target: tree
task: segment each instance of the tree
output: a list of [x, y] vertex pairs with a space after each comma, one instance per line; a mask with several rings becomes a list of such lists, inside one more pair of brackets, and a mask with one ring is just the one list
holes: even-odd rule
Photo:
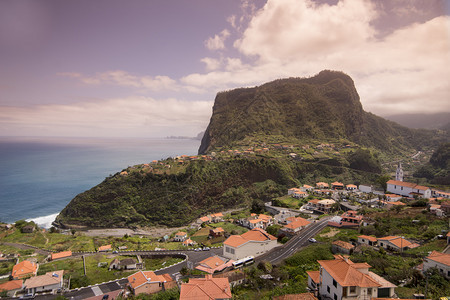
[[263, 201], [256, 199], [255, 198], [252, 202], [251, 208], [251, 212], [259, 214], [264, 212], [264, 208], [265, 208]]
[[380, 185], [383, 189], [385, 193], [387, 189], [387, 181], [388, 181], [391, 179], [390, 175], [382, 175], [380, 176], [376, 179], [376, 183]]

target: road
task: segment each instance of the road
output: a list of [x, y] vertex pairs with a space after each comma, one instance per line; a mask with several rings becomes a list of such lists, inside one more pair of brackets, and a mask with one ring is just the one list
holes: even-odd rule
[[257, 262], [263, 261], [267, 261], [273, 264], [277, 264], [279, 263], [299, 250], [310, 243], [308, 239], [315, 236], [317, 234], [324, 228], [327, 226], [328, 221], [331, 217], [326, 217], [310, 225], [306, 228], [299, 234], [290, 239], [287, 243], [282, 246], [275, 248], [267, 253], [257, 257], [255, 260]]

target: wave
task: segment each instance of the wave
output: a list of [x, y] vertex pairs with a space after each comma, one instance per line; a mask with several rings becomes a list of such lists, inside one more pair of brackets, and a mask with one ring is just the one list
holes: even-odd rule
[[52, 226], [52, 222], [55, 221], [56, 218], [59, 213], [49, 215], [35, 218], [26, 219], [27, 222], [32, 221], [38, 225], [40, 227], [48, 229], [49, 228]]

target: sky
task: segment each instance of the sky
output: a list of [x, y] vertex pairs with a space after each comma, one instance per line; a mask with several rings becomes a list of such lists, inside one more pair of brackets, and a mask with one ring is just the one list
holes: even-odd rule
[[207, 127], [217, 92], [242, 87], [250, 87], [284, 77], [310, 77], [325, 69], [342, 71], [352, 77], [365, 110], [383, 116], [406, 113], [425, 113], [450, 112], [450, 1], [442, 0], [371, 0], [193, 0], [185, 1], [163, 0], [136, 0], [130, 1], [108, 0], [1, 0], [0, 5], [0, 136], [131, 137], [195, 136]]

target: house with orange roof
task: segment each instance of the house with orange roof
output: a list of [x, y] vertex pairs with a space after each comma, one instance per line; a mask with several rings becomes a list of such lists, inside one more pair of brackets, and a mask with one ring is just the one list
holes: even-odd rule
[[353, 251], [355, 247], [355, 246], [347, 242], [339, 240], [332, 242], [332, 252], [336, 254], [337, 253], [345, 254], [350, 255]]
[[409, 249], [415, 248], [421, 245], [418, 245], [420, 244], [410, 242], [402, 237], [396, 236], [385, 236], [387, 237], [378, 238], [377, 241], [379, 246], [384, 248], [387, 250], [403, 251]]
[[314, 190], [314, 187], [306, 184], [304, 184], [301, 188], [301, 190], [305, 192], [309, 192]]
[[318, 207], [318, 202], [321, 200], [317, 199], [313, 199], [309, 201], [308, 200], [306, 207], [304, 207], [310, 210], [316, 210]]
[[189, 238], [187, 239], [181, 243], [185, 246], [191, 246], [196, 244], [196, 242], [192, 240]]
[[216, 222], [221, 222], [223, 221], [223, 217], [224, 217], [222, 213], [220, 211], [219, 213], [213, 214], [210, 215], [211, 221], [211, 222], [218, 223]]
[[178, 232], [177, 232], [174, 237], [174, 241], [178, 242], [182, 242], [186, 240], [187, 238], [187, 233], [182, 231]]
[[335, 181], [335, 183], [334, 181], [331, 185], [332, 189], [339, 190], [345, 189], [344, 188], [344, 184], [340, 182]]
[[230, 259], [237, 260], [249, 256], [257, 256], [262, 254], [276, 247], [277, 245], [277, 238], [269, 234], [261, 228], [255, 228], [241, 235], [231, 235], [228, 239], [224, 241], [223, 252], [223, 256]]
[[23, 289], [25, 289], [28, 294], [34, 294], [38, 292], [56, 291], [63, 288], [63, 278], [64, 270], [59, 270], [55, 271], [47, 272], [46, 274], [29, 278], [24, 281], [23, 285]]
[[225, 231], [222, 227], [217, 227], [219, 228], [210, 229], [209, 235], [213, 237], [217, 237], [222, 236], [224, 235]]
[[316, 184], [316, 188], [321, 189], [327, 188], [329, 187], [328, 183], [322, 182], [317, 182]]
[[180, 290], [180, 300], [200, 300], [223, 299], [231, 299], [232, 295], [230, 286], [228, 278], [215, 278], [210, 275], [206, 275], [205, 278], [190, 278], [188, 283], [182, 283]]
[[418, 185], [418, 184], [401, 181], [395, 180], [390, 180], [386, 182], [387, 186], [387, 190], [388, 192], [400, 195], [407, 197], [409, 197], [413, 195], [417, 195], [424, 198], [430, 198], [431, 196], [431, 190], [429, 187], [423, 186]]
[[364, 244], [370, 246], [375, 246], [377, 243], [377, 238], [372, 236], [363, 235], [359, 235], [361, 236], [358, 236], [358, 243], [360, 244]]
[[437, 268], [441, 274], [447, 278], [448, 279], [450, 279], [450, 254], [438, 252], [439, 251], [432, 251], [431, 254], [424, 259], [423, 268], [424, 272], [432, 268]]
[[280, 230], [283, 233], [290, 236], [294, 235], [301, 231], [304, 228], [308, 226], [308, 225], [312, 223], [303, 218], [299, 217], [289, 217], [291, 218], [287, 218], [287, 220], [288, 224], [283, 226]]
[[51, 253], [50, 259], [53, 260], [57, 259], [66, 258], [72, 256], [72, 251], [68, 250], [70, 251], [66, 251], [55, 253]]
[[315, 209], [321, 212], [326, 213], [332, 212], [331, 211], [333, 206], [336, 202], [335, 200], [329, 199], [325, 199], [323, 200], [319, 200], [317, 203], [317, 209]]
[[328, 226], [331, 226], [341, 228], [359, 228], [363, 221], [363, 215], [358, 215], [357, 211], [351, 210], [345, 212], [340, 216], [333, 217], [328, 223]]
[[[321, 260], [317, 262], [320, 264], [319, 279], [316, 272], [308, 272], [308, 283], [318, 280], [318, 287], [308, 286], [313, 290], [317, 291], [321, 298], [338, 299], [347, 300], [382, 297], [393, 297], [394, 293], [395, 285], [369, 270], [371, 266], [366, 263], [355, 263], [345, 256], [335, 255], [335, 260]], [[315, 279], [309, 277], [315, 277]]]
[[103, 252], [112, 251], [112, 245], [110, 244], [108, 245], [101, 246], [98, 248], [98, 252]]
[[31, 262], [26, 260], [21, 262], [20, 262], [14, 266], [12, 270], [12, 274], [11, 274], [14, 279], [21, 279], [33, 276], [35, 276], [37, 273], [38, 268], [38, 264], [34, 262]]
[[357, 186], [353, 184], [350, 184], [346, 185], [346, 190], [351, 191], [353, 191], [357, 189]]
[[208, 214], [207, 216], [200, 217], [197, 222], [198, 224], [209, 223], [211, 222], [211, 218]]
[[12, 280], [12, 281], [8, 281], [4, 283], [0, 284], [0, 292], [5, 291], [7, 292], [7, 296], [10, 297], [14, 297], [16, 292], [22, 289], [23, 280]]
[[177, 285], [175, 281], [171, 277], [169, 274], [156, 275], [153, 271], [140, 271], [129, 276], [128, 277], [128, 283], [135, 296], [143, 293], [147, 294], [151, 294], [176, 287]]
[[293, 195], [293, 197], [299, 199], [306, 198], [308, 195], [309, 194], [303, 191], [296, 191]]
[[223, 259], [218, 256], [212, 256], [200, 261], [198, 266], [196, 266], [196, 269], [212, 274], [215, 272], [219, 272], [228, 267], [231, 267], [234, 260]]
[[295, 192], [299, 192], [302, 190], [299, 188], [292, 188], [288, 189], [288, 195], [293, 196]]

